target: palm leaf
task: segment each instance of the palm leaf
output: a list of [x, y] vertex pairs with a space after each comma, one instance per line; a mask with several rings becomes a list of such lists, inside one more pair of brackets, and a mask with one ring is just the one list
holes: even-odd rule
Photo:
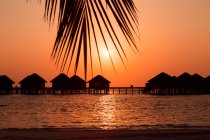
[[[135, 35], [137, 35], [136, 28], [138, 32], [138, 21], [137, 10], [133, 1], [134, 0], [68, 0], [45, 0], [45, 10], [44, 17], [50, 24], [54, 21], [56, 16], [58, 17], [58, 28], [57, 35], [51, 55], [56, 64], [59, 65], [62, 71], [66, 69], [66, 66], [68, 66], [67, 71], [72, 70], [72, 65], [74, 59], [74, 73], [77, 74], [78, 66], [80, 61], [81, 53], [83, 52], [84, 65], [84, 69], [85, 79], [86, 79], [88, 68], [88, 62], [90, 62], [92, 75], [93, 75], [93, 57], [92, 50], [95, 49], [97, 50], [97, 55], [100, 65], [102, 73], [103, 73], [99, 43], [99, 36], [101, 36], [107, 50], [109, 51], [110, 47], [108, 44], [108, 39], [109, 38], [114, 46], [116, 51], [125, 66], [124, 60], [127, 59], [125, 48], [119, 38], [113, 25], [118, 25], [124, 37], [133, 51], [139, 51], [135, 42]], [[108, 8], [111, 12], [112, 16], [114, 17], [115, 21], [111, 21], [110, 16], [107, 11]], [[114, 69], [115, 67], [113, 59], [110, 54], [110, 60]], [[105, 35], [106, 32], [108, 37]]]

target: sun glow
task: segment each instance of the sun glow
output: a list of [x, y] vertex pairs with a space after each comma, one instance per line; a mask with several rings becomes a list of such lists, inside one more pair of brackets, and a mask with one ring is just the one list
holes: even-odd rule
[[104, 50], [103, 53], [105, 58], [108, 58], [110, 55], [110, 53], [106, 50]]

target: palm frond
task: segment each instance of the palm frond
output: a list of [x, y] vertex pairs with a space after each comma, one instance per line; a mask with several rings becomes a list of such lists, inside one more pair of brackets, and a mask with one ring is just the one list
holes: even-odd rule
[[[97, 55], [100, 65], [102, 71], [103, 71], [102, 66], [100, 49], [99, 44], [99, 40], [98, 36], [101, 36], [107, 50], [109, 51], [110, 47], [108, 44], [108, 39], [109, 37], [116, 50], [120, 58], [124, 65], [124, 59], [127, 59], [126, 52], [124, 48], [123, 44], [120, 40], [115, 27], [117, 24], [127, 42], [133, 51], [139, 51], [135, 42], [135, 35], [137, 35], [136, 28], [138, 32], [138, 19], [137, 10], [133, 1], [134, 0], [69, 0], [45, 0], [45, 10], [44, 17], [50, 24], [54, 21], [56, 16], [58, 16], [58, 28], [57, 35], [52, 52], [51, 56], [57, 65], [60, 65], [62, 71], [66, 69], [66, 66], [68, 66], [67, 72], [72, 68], [71, 64], [75, 58], [74, 73], [77, 74], [78, 67], [80, 60], [81, 54], [83, 51], [84, 63], [84, 73], [86, 78], [87, 74], [88, 62], [90, 62], [92, 75], [93, 75], [93, 58], [92, 49], [97, 49]], [[110, 16], [107, 11], [108, 8], [111, 12], [111, 15], [114, 17], [115, 21], [111, 21]], [[110, 60], [114, 69], [115, 67], [113, 59], [110, 54]]]

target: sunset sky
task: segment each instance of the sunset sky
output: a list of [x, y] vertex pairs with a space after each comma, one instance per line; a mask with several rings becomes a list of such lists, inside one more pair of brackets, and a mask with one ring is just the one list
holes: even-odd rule
[[[210, 0], [134, 0], [139, 11], [139, 25], [141, 40], [137, 42], [140, 53], [134, 53], [130, 50], [126, 50], [128, 53], [128, 60], [126, 61], [127, 71], [120, 63], [122, 62], [114, 62], [120, 65], [116, 66], [116, 73], [109, 64], [109, 60], [105, 55], [102, 61], [108, 65], [103, 65], [104, 69], [104, 76], [111, 81], [111, 86], [128, 86], [132, 85], [137, 86], [144, 86], [145, 82], [157, 74], [163, 71], [169, 74], [178, 76], [184, 72], [188, 72], [191, 74], [198, 73], [202, 76], [205, 77], [210, 75]], [[43, 19], [44, 9], [44, 3], [40, 4], [35, 0], [28, 2], [25, 0], [0, 0], [0, 75], [6, 74], [18, 84], [19, 81], [26, 76], [35, 72], [44, 78], [48, 81], [52, 80], [56, 76], [61, 72], [50, 59], [51, 52], [56, 35], [57, 26], [55, 25], [50, 27]], [[101, 74], [97, 66], [94, 71], [94, 75]], [[79, 76], [84, 78], [83, 71], [81, 68], [78, 72]], [[71, 71], [68, 76], [72, 76]], [[92, 77], [89, 75], [88, 80]], [[50, 86], [49, 81], [47, 86]]]

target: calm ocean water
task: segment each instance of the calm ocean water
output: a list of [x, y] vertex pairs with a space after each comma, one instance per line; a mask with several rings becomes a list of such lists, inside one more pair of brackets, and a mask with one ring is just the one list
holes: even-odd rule
[[37, 96], [29, 95], [14, 95], [0, 96], [0, 129], [9, 128], [61, 128], [84, 129], [143, 129], [158, 128], [162, 129], [167, 128], [210, 128], [210, 95], [204, 95], [172, 96], [156, 96], [140, 94], [123, 94], [97, 95], [80, 94], [76, 95], [41, 95]]

